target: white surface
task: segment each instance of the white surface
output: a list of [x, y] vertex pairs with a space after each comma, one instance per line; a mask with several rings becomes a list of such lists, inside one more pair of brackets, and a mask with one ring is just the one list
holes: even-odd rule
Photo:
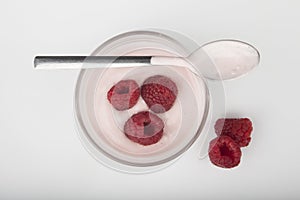
[[[36, 1], [32, 0], [24, 1], [2, 0], [0, 4], [0, 48], [2, 63], [0, 70], [0, 125], [1, 129], [0, 150], [0, 199], [167, 199], [254, 199], [281, 199], [285, 197], [292, 199], [300, 198], [299, 181], [300, 160], [298, 147], [300, 143], [299, 108], [300, 97], [297, 87], [300, 83], [299, 38], [300, 33], [299, 22], [299, 1], [261, 1], [257, 0], [245, 1], [236, 0], [220, 1], [176, 1], [172, 0], [158, 1], [95, 1]], [[77, 73], [72, 71], [34, 71], [31, 65], [35, 54], [88, 54], [103, 41], [113, 35], [133, 29], [150, 27], [173, 29], [192, 37], [201, 44], [215, 39], [232, 38], [246, 41], [257, 47], [262, 54], [261, 65], [245, 77], [226, 83], [227, 109], [229, 113], [251, 117], [254, 123], [253, 139], [249, 147], [243, 150], [242, 164], [234, 170], [225, 170], [212, 166], [207, 158], [200, 161], [196, 159], [199, 150], [193, 148], [181, 159], [170, 167], [157, 173], [138, 176], [118, 173], [100, 165], [83, 149], [75, 131], [73, 117], [73, 90]]]

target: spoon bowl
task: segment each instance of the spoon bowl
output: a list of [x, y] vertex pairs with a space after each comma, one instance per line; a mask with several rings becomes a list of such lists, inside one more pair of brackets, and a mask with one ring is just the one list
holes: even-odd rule
[[[258, 65], [260, 60], [260, 56], [259, 52], [256, 48], [249, 44], [241, 41], [235, 40], [218, 40], [205, 44], [191, 54], [188, 58], [195, 63], [199, 63], [200, 69], [206, 78], [217, 80], [219, 79], [223, 80], [227, 80], [237, 78], [248, 73]], [[214, 67], [206, 67], [205, 62], [212, 62]], [[208, 57], [211, 59], [207, 59], [203, 60], [198, 58], [206, 58]]]

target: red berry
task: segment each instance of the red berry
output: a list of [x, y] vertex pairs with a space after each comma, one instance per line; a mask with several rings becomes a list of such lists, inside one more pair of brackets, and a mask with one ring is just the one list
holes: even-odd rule
[[145, 80], [141, 88], [141, 95], [144, 100], [148, 106], [153, 112], [158, 113], [162, 113], [168, 111], [173, 105], [176, 99], [178, 92], [177, 86], [176, 85], [170, 78], [160, 75], [157, 75], [150, 77]]
[[253, 129], [252, 124], [252, 122], [247, 118], [233, 119], [235, 118], [228, 118], [226, 119], [218, 119], [215, 125], [215, 131], [218, 136], [222, 135], [226, 135], [230, 137], [241, 147], [249, 146], [248, 145], [251, 140], [251, 133]]
[[236, 144], [234, 140], [227, 136], [221, 136], [214, 139], [210, 142], [209, 149], [209, 157], [212, 163], [217, 166], [224, 168], [232, 168], [238, 165], [240, 162], [241, 154], [242, 156], [241, 150], [238, 144]]
[[157, 143], [162, 137], [163, 135], [164, 122], [157, 116], [147, 111], [143, 111], [136, 114], [132, 115], [130, 119], [129, 118], [125, 124], [124, 129], [125, 136], [126, 135], [131, 141], [144, 145], [149, 145]]
[[121, 80], [110, 89], [107, 94], [107, 98], [112, 105], [115, 109], [121, 111], [132, 108], [137, 102], [139, 98], [140, 94], [140, 90], [138, 84], [133, 80]]

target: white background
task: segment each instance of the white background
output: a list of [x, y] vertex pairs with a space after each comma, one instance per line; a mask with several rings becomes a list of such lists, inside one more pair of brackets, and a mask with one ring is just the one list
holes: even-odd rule
[[[0, 76], [0, 199], [184, 199], [266, 199], [300, 198], [299, 175], [300, 162], [299, 151], [300, 137], [299, 82], [300, 64], [300, 25], [300, 1], [229, 0], [225, 1], [175, 0], [145, 1], [141, 0], [121, 1], [112, 0], [102, 1], [53, 0], [49, 1], [27, 0], [28, 1], [0, 0], [0, 55], [1, 59]], [[253, 139], [249, 147], [243, 150], [242, 162], [239, 167], [232, 170], [225, 170], [215, 167], [207, 160], [197, 160], [198, 149], [192, 148], [175, 164], [154, 174], [140, 175], [123, 174], [104, 167], [96, 161], [84, 150], [76, 133], [73, 117], [73, 91], [78, 71], [34, 71], [32, 63], [35, 54], [88, 54], [104, 41], [112, 36], [125, 31], [145, 28], [163, 28], [175, 30], [193, 38], [200, 44], [213, 40], [224, 38], [240, 39], [251, 43], [260, 50], [262, 57], [260, 65], [246, 77], [226, 83], [227, 111], [233, 114], [250, 117], [254, 124]]]

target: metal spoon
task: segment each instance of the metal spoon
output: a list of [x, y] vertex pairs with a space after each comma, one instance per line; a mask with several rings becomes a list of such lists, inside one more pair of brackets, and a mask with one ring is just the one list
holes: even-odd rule
[[[235, 40], [220, 40], [208, 43], [195, 50], [192, 54], [185, 58], [181, 57], [155, 56], [36, 56], [34, 60], [34, 67], [37, 69], [81, 69], [96, 68], [117, 67], [151, 66], [154, 65], [165, 65], [183, 67], [187, 67], [194, 72], [201, 73], [204, 77], [215, 80], [226, 80], [238, 77], [247, 73], [256, 66], [257, 66], [260, 60], [260, 55], [256, 48], [247, 43]], [[192, 65], [195, 67], [190, 67]]]

